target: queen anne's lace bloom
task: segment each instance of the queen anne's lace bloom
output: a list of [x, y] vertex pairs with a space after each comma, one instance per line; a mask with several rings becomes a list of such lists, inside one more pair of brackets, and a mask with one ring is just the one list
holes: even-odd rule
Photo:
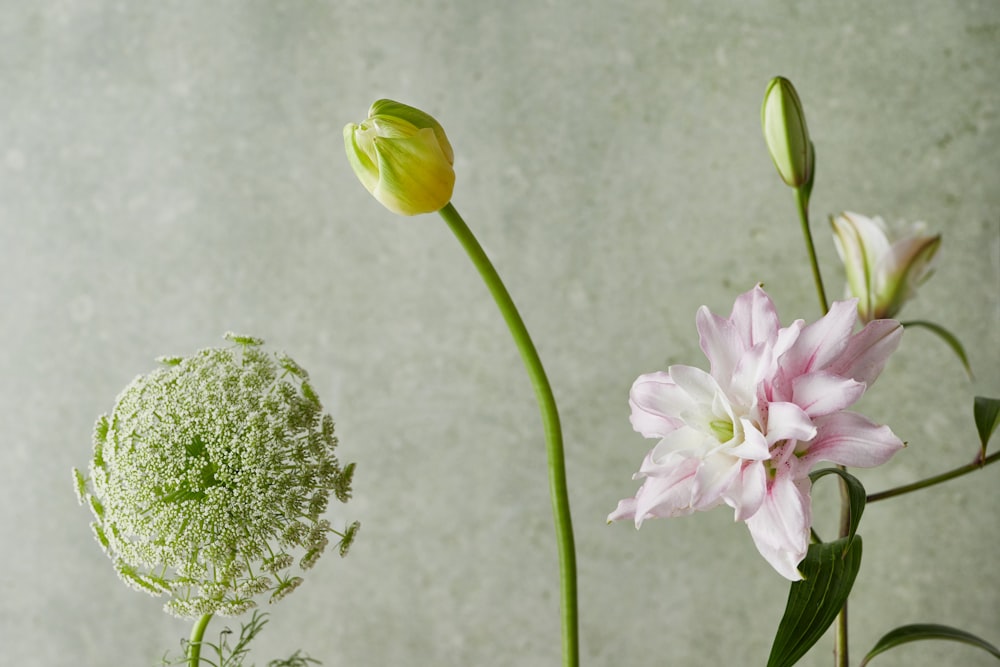
[[78, 496], [94, 513], [93, 532], [123, 580], [134, 588], [154, 595], [169, 594], [165, 609], [176, 616], [189, 617], [205, 614], [237, 615], [256, 605], [255, 597], [269, 592], [273, 602], [293, 591], [303, 580], [290, 571], [297, 559], [302, 570], [312, 566], [328, 544], [331, 533], [337, 536], [342, 556], [358, 531], [357, 521], [340, 533], [321, 517], [331, 493], [345, 503], [349, 498], [354, 463], [342, 468], [333, 453], [337, 443], [332, 417], [325, 415], [303, 369], [286, 355], [263, 353], [260, 339], [226, 334], [235, 346], [203, 350], [188, 358], [162, 358], [165, 367], [135, 379], [119, 396], [113, 412], [97, 421], [88, 480], [75, 469]]
[[801, 578], [796, 568], [807, 552], [811, 519], [809, 470], [820, 460], [859, 468], [882, 464], [904, 445], [886, 426], [877, 426], [859, 414], [845, 411], [877, 377], [903, 332], [898, 322], [877, 319], [855, 335], [856, 300], [835, 302], [825, 317], [807, 326], [801, 319], [782, 329], [774, 305], [759, 286], [739, 297], [728, 320], [701, 308], [696, 316], [701, 346], [711, 364], [711, 373], [682, 364], [637, 378], [630, 393], [631, 421], [637, 431], [660, 442], [648, 453], [635, 478], [646, 478], [635, 497], [622, 500], [608, 520], [633, 519], [638, 527], [646, 518], [679, 516], [725, 504], [734, 508], [736, 521], [745, 521], [760, 553], [781, 574], [792, 581]]

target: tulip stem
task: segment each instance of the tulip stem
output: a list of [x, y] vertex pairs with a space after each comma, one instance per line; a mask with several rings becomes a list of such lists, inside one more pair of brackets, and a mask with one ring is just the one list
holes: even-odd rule
[[439, 212], [469, 256], [496, 302], [507, 324], [531, 380], [539, 406], [546, 436], [550, 493], [555, 524], [560, 564], [563, 655], [564, 667], [578, 667], [579, 654], [575, 549], [567, 487], [561, 429], [557, 407], [548, 379], [534, 345], [513, 301], [494, 267], [475, 237], [453, 205], [449, 203]]
[[813, 277], [823, 314], [827, 313], [829, 308], [809, 223], [808, 207], [809, 197], [809, 190], [807, 184], [795, 188], [797, 208], [808, 253]]
[[980, 469], [1000, 459], [1000, 452], [996, 452], [984, 458], [980, 455], [972, 462], [935, 476], [873, 494], [868, 495], [866, 502], [869, 503], [901, 495], [935, 485]]
[[213, 615], [210, 613], [202, 616], [197, 620], [192, 630], [188, 646], [188, 667], [199, 667], [201, 661], [200, 657], [203, 637], [209, 623]]

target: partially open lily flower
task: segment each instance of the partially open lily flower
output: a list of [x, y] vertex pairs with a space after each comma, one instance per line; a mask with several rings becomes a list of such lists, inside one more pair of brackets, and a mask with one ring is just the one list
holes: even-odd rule
[[781, 328], [773, 302], [759, 286], [738, 297], [729, 318], [721, 318], [702, 306], [696, 317], [701, 346], [711, 364], [710, 372], [681, 364], [637, 378], [630, 392], [631, 422], [636, 431], [659, 442], [647, 455], [635, 477], [645, 479], [635, 496], [621, 501], [608, 520], [632, 519], [638, 528], [648, 518], [681, 516], [725, 504], [735, 509], [735, 520], [746, 522], [759, 553], [783, 576], [793, 581], [802, 578], [796, 568], [807, 552], [811, 522], [809, 471], [821, 460], [847, 466], [871, 467], [885, 462], [904, 445], [888, 427], [876, 425], [861, 415], [846, 411], [877, 377], [900, 340], [902, 328], [895, 320], [877, 320], [854, 334], [856, 300], [835, 302], [826, 316], [807, 326], [801, 319]]
[[858, 314], [862, 322], [894, 317], [906, 301], [914, 296], [917, 287], [932, 275], [931, 266], [941, 241], [940, 235], [926, 235], [922, 224], [901, 225], [892, 230], [880, 217], [870, 218], [854, 213], [846, 212], [831, 218], [836, 249], [846, 269], [848, 293], [858, 299]]

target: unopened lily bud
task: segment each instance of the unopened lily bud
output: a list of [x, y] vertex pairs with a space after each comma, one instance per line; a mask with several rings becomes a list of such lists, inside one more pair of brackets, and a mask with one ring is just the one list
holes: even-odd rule
[[455, 180], [453, 151], [442, 127], [433, 117], [415, 108], [390, 100], [383, 99], [376, 102], [370, 108], [368, 118], [359, 125], [351, 123], [344, 127], [345, 146], [348, 159], [361, 182], [377, 200], [390, 210], [401, 215], [413, 215], [438, 211], [451, 201]]
[[857, 297], [859, 318], [866, 323], [876, 319], [893, 318], [905, 302], [915, 294], [916, 287], [930, 276], [930, 266], [941, 242], [941, 235], [926, 235], [920, 223], [889, 230], [881, 218], [870, 218], [854, 213], [846, 212], [831, 218], [836, 249], [845, 266], [849, 296]]
[[789, 186], [798, 187], [807, 185], [811, 181], [814, 164], [814, 154], [801, 102], [792, 83], [783, 77], [775, 77], [768, 85], [762, 106], [762, 128], [768, 150], [780, 176]]

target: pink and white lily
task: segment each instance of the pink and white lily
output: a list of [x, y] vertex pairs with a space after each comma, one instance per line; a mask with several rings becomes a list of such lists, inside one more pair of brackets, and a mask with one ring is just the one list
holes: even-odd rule
[[782, 329], [772, 299], [759, 286], [737, 298], [729, 319], [718, 316], [702, 306], [696, 319], [702, 349], [710, 362], [710, 372], [681, 364], [637, 378], [630, 392], [631, 422], [637, 432], [660, 441], [646, 456], [635, 478], [645, 478], [635, 497], [622, 500], [608, 520], [633, 519], [638, 528], [647, 518], [680, 516], [726, 504], [735, 510], [735, 520], [745, 522], [760, 553], [783, 576], [793, 581], [802, 578], [797, 569], [808, 548], [811, 515], [809, 471], [821, 460], [847, 466], [868, 467], [882, 464], [904, 445], [888, 427], [876, 425], [861, 415], [846, 411], [876, 379], [902, 335], [900, 323], [885, 319], [872, 322], [855, 334], [857, 299], [835, 302], [826, 316], [807, 326], [801, 319]]

